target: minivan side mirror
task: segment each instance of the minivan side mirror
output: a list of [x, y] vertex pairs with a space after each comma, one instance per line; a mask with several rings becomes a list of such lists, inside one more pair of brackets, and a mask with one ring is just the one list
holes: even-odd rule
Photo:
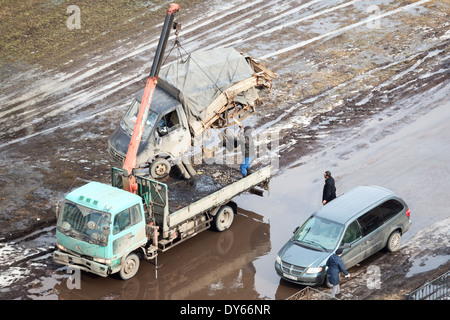
[[352, 246], [348, 243], [343, 244], [340, 248], [341, 249], [347, 249], [351, 247]]

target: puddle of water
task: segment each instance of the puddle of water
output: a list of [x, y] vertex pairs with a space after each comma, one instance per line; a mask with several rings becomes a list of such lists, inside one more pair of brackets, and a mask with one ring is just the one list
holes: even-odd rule
[[408, 278], [418, 274], [436, 269], [440, 266], [446, 263], [450, 260], [450, 255], [426, 255], [424, 256], [419, 258], [413, 262], [413, 264], [406, 275], [406, 278]]

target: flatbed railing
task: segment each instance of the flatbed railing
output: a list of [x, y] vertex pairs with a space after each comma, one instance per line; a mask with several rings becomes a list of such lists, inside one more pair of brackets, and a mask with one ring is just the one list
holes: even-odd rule
[[[143, 199], [143, 203], [147, 206], [148, 212], [150, 212], [154, 215], [160, 216], [162, 221], [164, 216], [168, 214], [168, 188], [166, 184], [144, 177], [139, 176], [135, 176], [138, 187], [137, 192], [141, 197]], [[113, 168], [111, 170], [111, 182], [114, 187], [122, 188], [122, 183], [123, 169]]]

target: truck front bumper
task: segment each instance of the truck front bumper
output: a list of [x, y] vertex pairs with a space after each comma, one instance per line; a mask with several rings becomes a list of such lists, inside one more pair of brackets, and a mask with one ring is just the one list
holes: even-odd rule
[[108, 266], [100, 263], [64, 252], [60, 251], [61, 250], [57, 250], [53, 252], [53, 258], [54, 262], [64, 265], [69, 266], [73, 266], [78, 268], [84, 271], [93, 273], [103, 277], [107, 277], [111, 272], [111, 268]]

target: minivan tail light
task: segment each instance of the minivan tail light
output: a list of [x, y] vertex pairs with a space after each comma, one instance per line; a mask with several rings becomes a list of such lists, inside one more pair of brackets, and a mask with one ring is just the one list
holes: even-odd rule
[[408, 208], [406, 212], [407, 217], [410, 218], [410, 209]]

